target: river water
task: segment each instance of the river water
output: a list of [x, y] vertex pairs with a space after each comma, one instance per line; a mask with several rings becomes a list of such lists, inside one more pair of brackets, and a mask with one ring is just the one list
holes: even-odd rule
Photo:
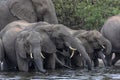
[[72, 80], [120, 80], [120, 66], [115, 66], [117, 67], [113, 67], [109, 69], [105, 69], [104, 67], [99, 67], [95, 69], [91, 70], [93, 71], [89, 71], [86, 69], [77, 69], [75, 70], [63, 69], [52, 71], [49, 70], [48, 73], [44, 74], [37, 72], [0, 72], [0, 80], [2, 79], [4, 80], [8, 79], [7, 80], [11, 79], [14, 80], [19, 80], [17, 79], [23, 80], [27, 79], [38, 80], [36, 79], [45, 80], [69, 80], [67, 79]]

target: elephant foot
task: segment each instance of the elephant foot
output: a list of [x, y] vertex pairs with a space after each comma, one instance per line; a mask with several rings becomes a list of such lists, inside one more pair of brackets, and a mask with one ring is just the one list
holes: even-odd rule
[[89, 67], [88, 66], [88, 70], [91, 71], [93, 69]]
[[46, 73], [48, 72], [44, 69], [39, 71], [42, 73]]
[[105, 67], [107, 70], [110, 70], [111, 68], [112, 67], [109, 66]]
[[112, 64], [114, 67], [115, 63], [120, 59], [116, 58], [112, 60]]

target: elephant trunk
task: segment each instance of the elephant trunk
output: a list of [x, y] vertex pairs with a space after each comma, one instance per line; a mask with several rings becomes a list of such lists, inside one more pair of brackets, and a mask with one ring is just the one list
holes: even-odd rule
[[34, 60], [36, 68], [41, 72], [44, 73], [47, 71], [45, 69], [44, 71], [43, 64], [43, 60], [40, 54], [40, 49], [34, 49], [33, 52]]
[[69, 42], [71, 46], [72, 47], [78, 50], [79, 52], [83, 57], [86, 61], [88, 66], [88, 70], [91, 70], [92, 68], [91, 60], [84, 47], [81, 43], [79, 39], [78, 38], [70, 37], [66, 37], [65, 41], [66, 39], [66, 43], [68, 40], [68, 44]]
[[55, 58], [58, 63], [63, 66], [69, 69], [73, 69], [72, 68], [66, 65], [58, 59], [56, 54], [55, 53]]
[[105, 66], [107, 66], [107, 62], [105, 58], [103, 53], [103, 49], [98, 52], [98, 56], [101, 60], [102, 59], [103, 62]]
[[110, 41], [108, 40], [106, 40], [106, 45], [105, 43], [106, 47], [106, 53], [108, 56], [111, 52], [112, 46]]
[[104, 42], [100, 43], [101, 47], [102, 45], [105, 46], [105, 55], [109, 55], [111, 52], [112, 46], [110, 41], [104, 38], [103, 37], [101, 41], [102, 41]]
[[79, 45], [77, 45], [82, 47], [78, 47], [77, 50], [80, 52], [78, 53], [82, 53], [81, 54], [86, 61], [86, 62], [88, 66], [88, 70], [91, 70], [92, 68], [91, 60], [84, 47], [83, 46]]

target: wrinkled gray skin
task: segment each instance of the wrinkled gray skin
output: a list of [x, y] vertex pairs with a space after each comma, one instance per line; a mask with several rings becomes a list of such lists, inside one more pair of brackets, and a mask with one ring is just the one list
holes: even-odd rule
[[[80, 39], [85, 48], [91, 59], [94, 63], [94, 67], [97, 67], [99, 63], [98, 62], [98, 57], [100, 57], [103, 61], [106, 67], [107, 64], [106, 61], [104, 57], [104, 53], [105, 55], [109, 55], [111, 53], [111, 49], [112, 47], [110, 42], [105, 38], [104, 39], [104, 35], [103, 37], [102, 34], [96, 30], [93, 30], [89, 31], [85, 31], [81, 33], [73, 35]], [[105, 47], [105, 50], [100, 50], [103, 49], [104, 49], [103, 46]]]
[[[7, 61], [8, 65], [9, 66], [13, 68], [14, 67], [19, 67], [17, 68], [21, 71], [29, 71], [29, 66], [30, 68], [32, 63], [32, 61], [35, 66], [37, 70], [37, 71], [44, 72], [42, 73], [47, 72], [44, 70], [43, 63], [43, 59], [40, 54], [41, 53], [48, 53], [50, 54], [49, 55], [45, 60], [47, 60], [48, 65], [47, 66], [48, 68], [55, 69], [55, 61], [57, 61], [62, 65], [69, 68], [71, 67], [66, 66], [57, 59], [55, 54], [56, 52], [56, 47], [49, 37], [44, 31], [45, 30], [40, 30], [39, 32], [34, 29], [36, 26], [40, 26], [42, 25], [49, 24], [44, 22], [34, 23], [29, 23], [25, 21], [21, 20], [19, 21], [15, 21], [9, 24], [0, 32], [0, 36], [2, 40], [5, 51], [5, 57]], [[43, 55], [46, 57], [45, 55], [48, 55], [48, 54], [44, 54]], [[31, 56], [32, 53], [33, 59]], [[29, 64], [30, 62], [31, 64]]]
[[[111, 49], [112, 47], [110, 41], [109, 41], [105, 38], [103, 37], [101, 33], [95, 30], [88, 31], [84, 30], [73, 30], [68, 28], [68, 31], [74, 36], [80, 39], [80, 40], [84, 46], [91, 59], [93, 60], [95, 68], [96, 67], [97, 67], [99, 63], [98, 61], [98, 57], [100, 57], [103, 61], [106, 67], [107, 63], [105, 59], [104, 56], [105, 55], [109, 55], [111, 53]], [[102, 44], [105, 48], [103, 51], [102, 47], [103, 49]], [[78, 63], [79, 65], [82, 63]], [[76, 61], [79, 62], [79, 60]]]
[[42, 73], [46, 72], [43, 67], [43, 59], [40, 54], [41, 54], [42, 50], [41, 52], [41, 42], [43, 41], [41, 37], [41, 36], [42, 35], [37, 32], [33, 31], [29, 31], [25, 30], [27, 31], [23, 31], [17, 35], [15, 47], [16, 54], [17, 58], [17, 62], [19, 70], [22, 71], [28, 71], [29, 69], [29, 63], [32, 61], [29, 61], [33, 59], [33, 63], [37, 69], [37, 71], [44, 72]]
[[[41, 65], [42, 63], [42, 59], [40, 55], [41, 50], [40, 41], [41, 41], [40, 34], [37, 32], [32, 31], [30, 32], [26, 32], [28, 31], [20, 32], [27, 27], [29, 27], [29, 26], [34, 24], [35, 23], [31, 24], [26, 23], [28, 22], [22, 21], [17, 21], [9, 24], [1, 31], [0, 36], [2, 40], [5, 51], [6, 62], [7, 60], [8, 66], [9, 66], [13, 68], [13, 67], [17, 67], [17, 63], [18, 65], [18, 69], [21, 71], [28, 71], [28, 67], [29, 67], [28, 63], [30, 59], [28, 58], [31, 58], [27, 56], [31, 56], [30, 55], [29, 51], [31, 50], [31, 53], [33, 53], [34, 58], [33, 62], [34, 61], [38, 69], [38, 71], [45, 72], [47, 72], [43, 69], [43, 65]], [[29, 43], [30, 45], [31, 43], [31, 49], [30, 47]], [[19, 35], [17, 38], [18, 33]], [[24, 50], [26, 48], [26, 51]], [[20, 48], [25, 48], [23, 49]], [[16, 41], [16, 45], [15, 43]], [[39, 40], [36, 40], [37, 39]], [[23, 43], [25, 44], [22, 44]], [[28, 45], [25, 45], [26, 44]], [[21, 52], [18, 52], [19, 51]]]
[[[11, 24], [10, 24], [3, 29], [0, 33], [0, 37], [2, 41], [4, 50], [4, 55], [7, 55], [5, 57], [3, 56], [0, 57], [3, 58], [7, 57], [7, 61], [6, 59], [5, 62], [6, 64], [9, 60], [9, 65], [13, 67], [7, 67], [6, 65], [5, 70], [7, 70], [9, 68], [16, 67], [17, 63], [16, 64], [16, 59], [15, 55], [16, 57], [14, 45], [12, 44], [15, 44], [15, 36], [17, 36], [18, 32], [19, 32], [24, 29], [25, 29], [26, 26], [30, 24], [23, 24], [27, 22], [23, 21], [22, 20], [22, 25], [20, 22], [19, 25], [21, 24], [21, 26], [16, 26], [18, 25], [17, 22], [13, 22], [14, 24], [15, 25]], [[17, 28], [14, 28], [15, 27]]]
[[50, 37], [53, 41], [57, 48], [60, 47], [58, 48], [62, 47], [61, 48], [65, 45], [64, 44], [69, 47], [70, 46], [77, 49], [80, 54], [81, 52], [81, 54], [87, 63], [89, 71], [90, 69], [91, 71], [91, 66], [92, 68], [91, 63], [91, 62], [90, 58], [86, 52], [85, 48], [83, 46], [78, 38], [74, 37], [71, 35], [66, 27], [66, 26], [59, 24], [55, 24], [57, 25], [51, 24], [52, 25], [49, 24], [47, 25], [40, 26], [38, 25], [35, 29], [34, 27], [35, 31], [41, 32], [39, 31], [43, 30], [46, 31], [46, 32]]
[[29, 22], [33, 22], [44, 21], [55, 24], [59, 22], [58, 21], [56, 15], [54, 6], [52, 2], [52, 0], [1, 0], [0, 3], [0, 30], [2, 29], [9, 23], [16, 20], [25, 20]]
[[[113, 16], [109, 18], [108, 19], [104, 24], [101, 30], [101, 32], [104, 36], [105, 37], [111, 42], [112, 46], [112, 51], [110, 55], [105, 57], [107, 58], [107, 59], [109, 63], [108, 64], [110, 67], [111, 65], [111, 61], [113, 66], [114, 64], [115, 66], [115, 64], [120, 58], [120, 35], [119, 37], [120, 33], [120, 15], [115, 15], [117, 16]], [[115, 56], [112, 61], [112, 53], [115, 53]]]

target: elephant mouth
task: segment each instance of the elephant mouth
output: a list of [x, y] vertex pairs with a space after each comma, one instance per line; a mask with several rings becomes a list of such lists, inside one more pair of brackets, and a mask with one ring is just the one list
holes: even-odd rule
[[[43, 56], [42, 52], [40, 52], [40, 56], [44, 59], [45, 59], [44, 54]], [[33, 59], [33, 54], [34, 53], [30, 52], [30, 58]]]
[[[33, 55], [32, 51], [32, 47], [30, 45], [30, 51], [29, 49], [30, 54], [30, 58], [33, 59], [34, 58]], [[44, 54], [43, 56], [42, 52], [40, 52], [40, 56], [44, 59], [45, 59]]]
[[99, 47], [93, 50], [97, 51], [96, 50], [98, 51], [101, 50], [104, 52], [105, 52], [106, 48], [104, 45], [99, 45]]

